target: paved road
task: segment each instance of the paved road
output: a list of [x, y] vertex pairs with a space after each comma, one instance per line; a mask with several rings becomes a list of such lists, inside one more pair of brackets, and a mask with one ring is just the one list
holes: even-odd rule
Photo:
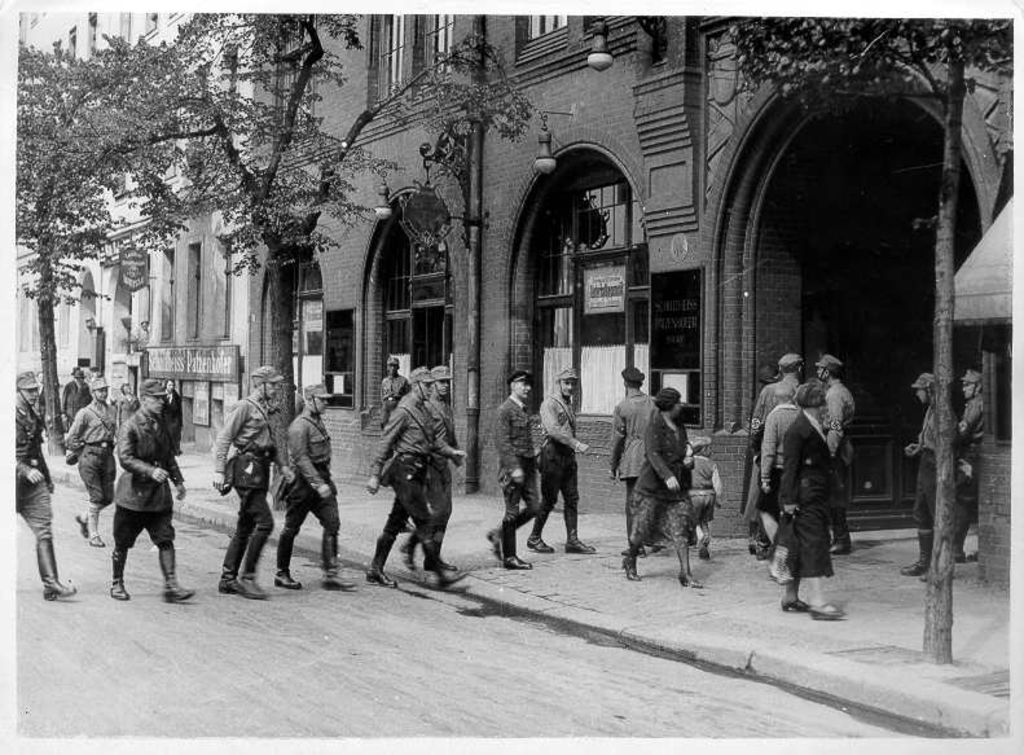
[[[80, 587], [75, 600], [51, 604], [42, 601], [29, 530], [18, 523], [18, 710], [21, 735], [51, 737], [140, 735], [181, 737], [274, 736], [299, 737], [457, 736], [756, 737], [783, 736], [848, 737], [894, 736], [892, 732], [851, 718], [846, 714], [759, 683], [717, 675], [594, 640], [564, 635], [537, 623], [493, 614], [466, 598], [411, 586], [396, 591], [363, 585], [355, 593], [327, 593], [315, 587], [292, 593], [278, 590], [264, 604], [217, 594], [215, 587], [227, 535], [178, 524], [180, 581], [200, 591], [190, 605], [165, 605], [160, 599], [161, 582], [155, 550], [144, 535], [129, 556], [125, 582], [133, 600], [120, 604], [107, 597], [110, 549], [89, 549], [73, 523], [73, 495], [55, 503], [59, 569]], [[295, 560], [303, 576], [315, 575], [315, 565], [300, 553]], [[273, 552], [262, 563], [262, 583], [269, 586]], [[108, 534], [110, 511], [101, 529]]]

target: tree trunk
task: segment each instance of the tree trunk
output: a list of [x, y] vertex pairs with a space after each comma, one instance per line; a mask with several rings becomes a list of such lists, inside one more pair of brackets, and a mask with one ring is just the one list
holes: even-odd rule
[[935, 413], [937, 484], [932, 559], [927, 581], [923, 651], [928, 659], [935, 663], [952, 663], [952, 581], [953, 577], [952, 530], [955, 501], [953, 442], [955, 438], [955, 421], [950, 400], [953, 377], [952, 350], [952, 328], [954, 304], [954, 255], [955, 229], [961, 158], [961, 123], [965, 92], [964, 65], [949, 49], [943, 162], [936, 236], [935, 268], [934, 368], [936, 382], [934, 391]]
[[52, 291], [52, 272], [47, 264], [40, 264], [39, 294], [36, 299], [39, 328], [41, 368], [43, 373], [43, 395], [48, 446], [49, 455], [63, 455], [65, 450], [64, 445], [64, 426], [58, 380], [53, 298]]
[[[279, 399], [278, 410], [270, 416], [276, 446], [281, 450], [281, 457], [287, 461], [287, 429], [295, 414], [295, 391], [292, 348], [294, 325], [293, 298], [293, 266], [282, 264], [282, 260], [295, 258], [278, 245], [269, 244], [266, 264], [267, 286], [266, 305], [269, 309], [270, 317], [269, 352], [267, 363], [279, 370], [283, 377]], [[283, 509], [283, 502], [275, 502], [273, 507], [277, 510]]]

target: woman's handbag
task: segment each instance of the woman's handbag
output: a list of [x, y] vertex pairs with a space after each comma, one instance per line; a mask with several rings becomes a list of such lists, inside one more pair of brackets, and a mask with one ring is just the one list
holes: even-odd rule
[[780, 518], [779, 526], [774, 540], [772, 553], [769, 562], [769, 575], [776, 582], [783, 585], [792, 582], [797, 565], [798, 544], [796, 538], [794, 520], [796, 515], [783, 513]]

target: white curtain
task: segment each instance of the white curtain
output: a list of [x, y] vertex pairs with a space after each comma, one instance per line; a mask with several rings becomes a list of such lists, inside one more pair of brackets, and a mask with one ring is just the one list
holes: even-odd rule
[[648, 387], [650, 384], [649, 357], [649, 345], [646, 343], [638, 343], [634, 345], [634, 366], [646, 375]]
[[407, 378], [408, 378], [411, 370], [411, 354], [398, 354], [388, 355], [391, 356], [396, 356], [399, 360], [399, 373]]
[[581, 404], [580, 413], [610, 415], [623, 394], [621, 372], [625, 367], [625, 347], [621, 345], [584, 347], [581, 351]]
[[549, 347], [544, 349], [543, 360], [543, 382], [541, 386], [535, 386], [534, 390], [541, 389], [542, 395], [546, 395], [556, 389], [556, 376], [561, 370], [572, 366], [572, 347]]

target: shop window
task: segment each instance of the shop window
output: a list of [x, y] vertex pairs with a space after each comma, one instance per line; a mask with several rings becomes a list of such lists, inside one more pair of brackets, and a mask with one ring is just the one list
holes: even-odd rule
[[201, 333], [202, 285], [202, 243], [191, 243], [188, 247], [187, 272], [187, 314], [186, 331], [189, 339], [198, 339]]
[[622, 396], [621, 371], [630, 363], [646, 371], [648, 360], [647, 338], [648, 287], [646, 245], [632, 243], [638, 226], [632, 218], [638, 212], [627, 183], [620, 181], [569, 189], [553, 196], [542, 219], [534, 249], [537, 256], [537, 334], [535, 358], [544, 383], [542, 393], [552, 390], [556, 374], [566, 367], [575, 367], [581, 375], [577, 409], [583, 414], [609, 415]]
[[352, 408], [354, 404], [355, 346], [354, 309], [327, 311], [325, 320], [326, 330], [324, 365], [324, 375], [326, 387], [332, 395], [328, 401], [329, 405]]
[[163, 342], [173, 339], [174, 335], [175, 301], [175, 250], [171, 248], [164, 251], [163, 274], [161, 281], [160, 306], [160, 316], [161, 326], [160, 337]]

